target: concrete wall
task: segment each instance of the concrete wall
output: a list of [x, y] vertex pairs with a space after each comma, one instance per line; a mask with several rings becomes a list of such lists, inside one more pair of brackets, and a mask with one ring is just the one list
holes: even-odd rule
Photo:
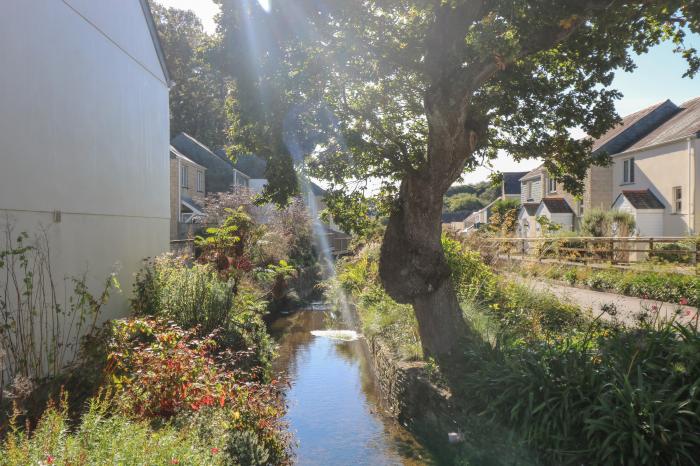
[[[663, 145], [659, 147], [615, 155], [612, 176], [613, 195], [615, 199], [624, 190], [650, 189], [666, 207], [663, 216], [663, 229], [662, 234], [666, 236], [682, 236], [688, 234], [698, 220], [691, 213], [692, 184], [697, 183], [698, 177], [694, 181], [691, 172], [693, 168], [693, 150], [699, 142], [695, 138], [690, 144], [686, 141]], [[635, 183], [623, 183], [623, 162], [633, 156], [635, 160]], [[673, 213], [673, 188], [677, 186], [681, 186], [683, 193], [683, 207], [681, 213]], [[695, 191], [695, 197], [699, 196]], [[698, 173], [696, 167], [694, 171]]]
[[614, 201], [613, 190], [613, 166], [602, 167], [593, 166], [588, 169], [585, 184], [583, 199], [583, 205], [585, 210], [596, 209], [608, 210]]
[[[6, 0], [0, 18], [0, 103], [0, 211], [5, 212], [17, 231], [36, 232], [42, 225], [49, 228], [55, 273], [60, 277], [88, 272], [88, 284], [95, 286], [102, 282], [115, 264], [120, 264], [119, 278], [125, 292], [112, 298], [108, 311], [108, 317], [124, 316], [135, 272], [144, 258], [168, 250], [170, 212], [169, 199], [169, 134], [168, 89], [139, 0]], [[60, 223], [52, 223], [54, 209], [62, 212]]]

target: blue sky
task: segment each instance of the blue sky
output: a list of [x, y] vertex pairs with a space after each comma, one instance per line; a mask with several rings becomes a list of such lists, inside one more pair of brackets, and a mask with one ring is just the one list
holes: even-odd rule
[[[647, 54], [635, 58], [638, 68], [632, 73], [619, 72], [612, 85], [625, 95], [617, 104], [618, 113], [623, 116], [658, 102], [669, 99], [678, 104], [700, 95], [700, 76], [693, 79], [681, 78], [686, 68], [684, 59], [672, 52], [673, 48], [672, 44], [665, 43], [656, 47]], [[210, 0], [157, 0], [162, 5], [184, 9], [191, 9], [200, 17], [207, 32], [215, 32], [214, 18], [219, 8]], [[493, 171], [523, 171], [532, 169], [538, 165], [540, 161], [534, 160], [517, 163], [505, 155], [498, 158], [493, 164]], [[491, 171], [487, 168], [483, 167], [463, 176], [464, 182], [476, 182], [486, 180]], [[700, 36], [694, 35], [688, 37], [688, 44], [700, 48]]]

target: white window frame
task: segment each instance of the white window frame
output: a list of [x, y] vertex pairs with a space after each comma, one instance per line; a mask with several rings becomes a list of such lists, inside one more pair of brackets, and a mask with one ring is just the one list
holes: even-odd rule
[[548, 192], [551, 193], [556, 193], [557, 191], [557, 183], [556, 179], [552, 178], [548, 178]]
[[197, 192], [204, 192], [204, 172], [201, 170], [197, 170], [197, 174], [196, 187]]
[[682, 213], [683, 209], [683, 191], [682, 186], [677, 186], [672, 188], [672, 201], [673, 213], [678, 214]]
[[625, 184], [633, 184], [635, 181], [635, 160], [633, 157], [623, 160], [623, 177], [622, 182]]
[[526, 201], [530, 201], [533, 200], [532, 194], [533, 188], [533, 183], [532, 181], [528, 181], [526, 184]]
[[189, 189], [188, 182], [188, 166], [186, 165], [181, 165], [180, 170], [180, 179], [181, 187], [185, 189]]

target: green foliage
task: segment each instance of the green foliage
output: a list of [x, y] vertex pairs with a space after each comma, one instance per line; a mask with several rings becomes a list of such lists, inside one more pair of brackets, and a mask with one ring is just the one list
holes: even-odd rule
[[250, 357], [245, 363], [250, 367], [260, 366], [268, 371], [273, 354], [272, 345], [261, 316], [265, 309], [265, 303], [250, 290], [239, 286], [237, 294], [233, 282], [223, 281], [211, 266], [196, 263], [191, 267], [179, 260], [166, 255], [147, 262], [144, 268], [137, 276], [132, 306], [138, 316], [150, 315], [171, 320], [184, 328], [197, 328], [202, 336], [217, 331], [216, 340], [224, 347], [240, 350], [247, 349], [251, 351]]
[[629, 331], [618, 328], [606, 331], [595, 324], [582, 334], [571, 334], [533, 346], [518, 348], [485, 348], [474, 358], [485, 362], [465, 383], [465, 389], [480, 399], [487, 412], [517, 428], [527, 441], [554, 464], [666, 464], [671, 465], [694, 464], [700, 451], [698, 379], [700, 338], [695, 330], [672, 324], [661, 327]]
[[581, 227], [582, 234], [586, 236], [599, 237], [611, 237], [615, 236], [624, 237], [630, 236], [635, 229], [636, 223], [633, 215], [627, 212], [612, 210], [591, 209], [586, 212], [582, 220]]
[[197, 465], [219, 465], [230, 464], [221, 452], [223, 446], [220, 437], [214, 436], [207, 438], [199, 437], [193, 429], [185, 428], [176, 429], [170, 426], [163, 426], [156, 430], [148, 422], [133, 420], [125, 415], [112, 413], [108, 397], [93, 399], [75, 429], [69, 418], [66, 399], [62, 399], [58, 406], [52, 405], [46, 410], [33, 432], [28, 433], [15, 425], [0, 445], [0, 466], [46, 465], [53, 464], [82, 466], [104, 464]]
[[422, 350], [415, 317], [411, 306], [398, 304], [389, 297], [379, 284], [378, 267], [379, 249], [377, 243], [370, 243], [359, 250], [355, 256], [341, 260], [337, 267], [337, 278], [330, 283], [326, 294], [330, 300], [341, 306], [347, 295], [352, 297], [358, 312], [363, 333], [370, 338], [381, 336], [402, 357], [408, 359], [418, 359], [422, 357]]
[[454, 212], [464, 210], [476, 211], [482, 208], [484, 204], [475, 194], [467, 193], [460, 193], [445, 198], [445, 205], [444, 210], [447, 212]]
[[495, 202], [491, 207], [491, 212], [489, 218], [489, 229], [498, 234], [507, 235], [514, 233], [517, 226], [517, 218], [520, 205], [519, 201], [515, 199], [510, 199], [502, 200], [502, 199]]
[[446, 258], [452, 274], [451, 278], [459, 299], [463, 301], [488, 301], [495, 295], [497, 280], [490, 268], [483, 262], [479, 253], [466, 248], [458, 241], [443, 236], [442, 243]]
[[212, 50], [215, 44], [214, 39], [205, 33], [200, 20], [193, 11], [164, 7], [155, 2], [150, 2], [154, 18], [162, 45], [171, 79], [175, 85], [170, 87], [170, 121], [171, 137], [184, 131], [211, 148], [221, 147], [225, 142], [226, 130], [230, 123], [226, 113], [225, 102], [231, 85], [224, 77], [216, 65], [216, 57]]

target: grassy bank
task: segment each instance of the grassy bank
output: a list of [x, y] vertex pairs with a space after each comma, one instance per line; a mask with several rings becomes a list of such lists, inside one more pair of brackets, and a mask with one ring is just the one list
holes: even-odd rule
[[[673, 323], [659, 324], [652, 318], [640, 328], [630, 329], [593, 319], [576, 307], [496, 276], [481, 260], [479, 255], [463, 248], [460, 244], [446, 239], [444, 244], [464, 313], [482, 338], [461, 349], [468, 370], [453, 389], [469, 416], [464, 423], [478, 423], [476, 428], [467, 429], [467, 443], [459, 460], [467, 464], [512, 464], [512, 445], [527, 445], [536, 462], [548, 464], [696, 464], [700, 448], [700, 398], [698, 394], [700, 375], [700, 339], [694, 329]], [[370, 337], [377, 335], [390, 342], [400, 357], [420, 359], [416, 325], [410, 307], [397, 305], [379, 288], [377, 272], [377, 245], [367, 244], [341, 266], [333, 292], [345, 291], [356, 305], [364, 331]], [[511, 432], [507, 442], [486, 433]], [[515, 463], [528, 462], [521, 457]]]

